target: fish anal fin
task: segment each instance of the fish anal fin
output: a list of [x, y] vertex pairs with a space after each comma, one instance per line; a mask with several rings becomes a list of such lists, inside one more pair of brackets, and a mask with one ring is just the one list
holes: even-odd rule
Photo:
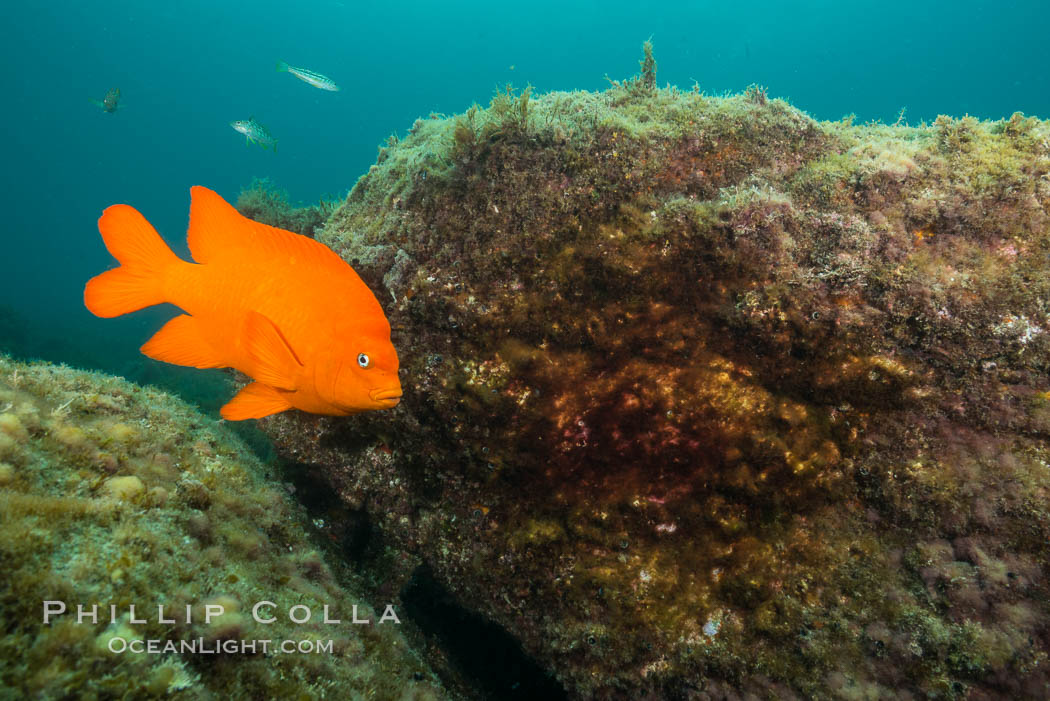
[[252, 382], [243, 388], [226, 404], [219, 410], [223, 419], [234, 421], [261, 418], [290, 409], [292, 405], [274, 388], [260, 382]]
[[152, 337], [141, 348], [142, 353], [153, 359], [177, 365], [200, 368], [213, 368], [224, 367], [228, 365], [215, 351], [208, 341], [199, 321], [191, 316], [184, 314], [171, 319]]
[[250, 374], [258, 381], [276, 388], [288, 390], [295, 390], [296, 376], [303, 364], [292, 348], [284, 335], [271, 320], [259, 312], [252, 310], [247, 314], [244, 339], [245, 345], [254, 365]]

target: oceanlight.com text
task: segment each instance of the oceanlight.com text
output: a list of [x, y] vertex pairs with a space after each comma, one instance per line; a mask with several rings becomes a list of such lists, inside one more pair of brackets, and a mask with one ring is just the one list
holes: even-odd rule
[[115, 654], [131, 653], [138, 654], [249, 654], [333, 654], [333, 640], [313, 640], [309, 639], [276, 641], [268, 639], [254, 640], [207, 640], [200, 637], [195, 639], [178, 641], [153, 639], [145, 640], [135, 638], [130, 640], [122, 637], [112, 637], [107, 644], [109, 651]]

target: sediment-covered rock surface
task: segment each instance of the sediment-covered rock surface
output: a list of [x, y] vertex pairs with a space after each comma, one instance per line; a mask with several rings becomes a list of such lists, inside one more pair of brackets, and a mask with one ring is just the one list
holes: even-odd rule
[[[378, 624], [385, 607], [368, 598], [354, 573], [328, 566], [323, 550], [307, 537], [314, 530], [301, 507], [231, 432], [170, 395], [110, 376], [41, 363], [25, 364], [0, 356], [0, 667], [0, 699], [279, 699], [372, 698], [421, 701], [448, 698], [432, 671], [408, 645], [397, 623]], [[370, 625], [352, 625], [353, 606]], [[325, 607], [342, 625], [324, 624]], [[207, 607], [221, 607], [223, 613], [206, 620]], [[257, 602], [271, 602], [260, 609], [258, 620], [252, 613]], [[45, 601], [54, 615], [44, 623]]]

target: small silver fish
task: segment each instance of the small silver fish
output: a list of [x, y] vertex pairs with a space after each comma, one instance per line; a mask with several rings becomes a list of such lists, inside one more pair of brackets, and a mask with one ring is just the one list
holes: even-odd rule
[[121, 97], [119, 88], [113, 88], [107, 92], [104, 98], [100, 101], [89, 98], [91, 102], [101, 109], [105, 113], [113, 113], [118, 110], [120, 98]]
[[313, 86], [323, 90], [332, 91], [339, 91], [340, 89], [331, 79], [321, 74], [306, 69], [294, 67], [280, 60], [277, 65], [278, 72], [288, 72], [303, 81]]
[[234, 130], [245, 135], [248, 144], [256, 143], [263, 148], [272, 148], [275, 153], [277, 141], [267, 129], [252, 116], [247, 120], [239, 120], [231, 122], [230, 125]]

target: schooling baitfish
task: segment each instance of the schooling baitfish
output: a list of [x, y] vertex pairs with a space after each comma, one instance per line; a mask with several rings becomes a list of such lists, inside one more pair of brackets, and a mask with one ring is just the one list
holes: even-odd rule
[[211, 189], [192, 187], [188, 243], [194, 264], [178, 258], [139, 211], [125, 204], [107, 207], [98, 224], [107, 249], [122, 264], [89, 280], [83, 296], [88, 309], [97, 316], [109, 318], [168, 302], [187, 312], [169, 321], [141, 349], [147, 357], [179, 365], [206, 368], [233, 367], [254, 379], [220, 410], [223, 418], [231, 420], [259, 418], [293, 408], [313, 413], [339, 416], [396, 406], [401, 396], [398, 356], [390, 340], [390, 325], [374, 295], [353, 269], [328, 247], [313, 239], [246, 219]]

